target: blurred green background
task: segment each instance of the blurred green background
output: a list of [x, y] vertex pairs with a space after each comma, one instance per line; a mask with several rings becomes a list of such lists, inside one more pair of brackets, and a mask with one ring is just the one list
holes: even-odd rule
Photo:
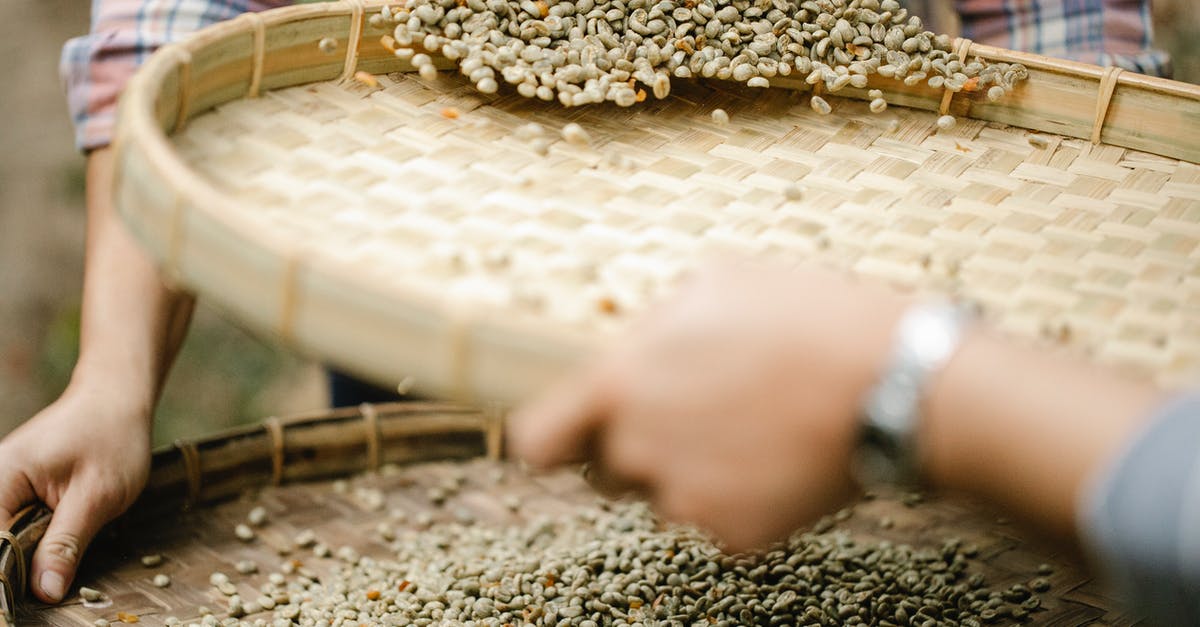
[[[0, 435], [8, 431], [54, 399], [66, 385], [77, 353], [84, 222], [83, 197], [84, 160], [73, 150], [70, 126], [56, 68], [63, 41], [87, 30], [88, 4], [81, 0], [5, 0], [0, 3], [0, 203]], [[158, 413], [155, 441], [161, 443], [214, 431], [241, 422], [322, 407], [326, 403], [323, 375], [318, 366], [272, 343], [254, 338], [201, 304], [190, 335], [171, 378]], [[1200, 84], [1200, 3], [1193, 0], [1154, 0], [1157, 43], [1172, 53], [1178, 79]]]

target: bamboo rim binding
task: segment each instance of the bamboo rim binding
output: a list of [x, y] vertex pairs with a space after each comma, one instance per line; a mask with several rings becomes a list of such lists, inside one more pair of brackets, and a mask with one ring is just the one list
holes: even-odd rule
[[362, 0], [345, 0], [351, 6], [350, 28], [343, 72], [341, 76], [342, 80], [350, 79], [357, 71], [360, 41], [362, 36], [364, 18], [364, 6]]
[[1112, 98], [1117, 88], [1123, 69], [1118, 67], [1107, 67], [1104, 71], [1100, 81], [1096, 107], [1095, 119], [1091, 136], [1091, 142], [1099, 145]]
[[251, 63], [252, 67], [250, 80], [246, 95], [247, 98], [255, 98], [259, 96], [260, 92], [265, 54], [266, 25], [261, 15], [255, 12], [249, 12], [243, 14], [238, 18], [250, 24], [253, 35], [253, 50]]
[[[967, 38], [956, 38], [954, 44], [954, 51], [960, 62], [967, 62], [973, 41]], [[951, 102], [954, 96], [954, 92], [947, 88], [943, 90], [943, 96], [940, 104], [938, 110], [941, 115], [949, 114]]]

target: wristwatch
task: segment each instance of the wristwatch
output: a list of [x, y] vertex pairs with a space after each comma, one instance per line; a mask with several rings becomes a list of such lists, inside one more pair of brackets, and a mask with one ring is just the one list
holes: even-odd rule
[[917, 449], [916, 434], [928, 379], [946, 363], [958, 347], [964, 329], [972, 317], [966, 308], [948, 303], [919, 303], [907, 309], [896, 326], [892, 350], [878, 380], [866, 395], [860, 413], [860, 435], [853, 467], [858, 482], [864, 486], [886, 483], [904, 485], [915, 485], [919, 478], [919, 457]]

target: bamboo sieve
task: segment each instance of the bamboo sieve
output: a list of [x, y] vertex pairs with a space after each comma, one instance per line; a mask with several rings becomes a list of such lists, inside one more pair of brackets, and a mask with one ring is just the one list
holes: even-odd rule
[[[597, 498], [576, 472], [527, 475], [501, 458], [499, 414], [440, 404], [397, 403], [278, 418], [191, 441], [182, 441], [154, 452], [149, 486], [132, 509], [97, 538], [86, 557], [71, 596], [61, 605], [48, 608], [27, 597], [19, 606], [26, 564], [49, 519], [46, 510], [31, 507], [8, 523], [0, 541], [0, 589], [4, 603], [0, 624], [87, 627], [100, 618], [116, 622], [118, 614], [137, 617], [138, 624], [158, 626], [169, 616], [198, 623], [197, 609], [205, 605], [221, 616], [229, 601], [208, 582], [212, 572], [236, 573], [235, 563], [249, 559], [259, 565], [259, 573], [234, 577], [241, 595], [252, 600], [261, 584], [284, 563], [299, 560], [319, 578], [336, 573], [340, 562], [294, 546], [293, 540], [302, 530], [313, 529], [323, 541], [352, 547], [362, 555], [383, 556], [390, 549], [375, 530], [382, 521], [402, 531], [422, 511], [436, 522], [452, 520], [452, 510], [466, 507], [481, 524], [508, 525], [547, 515], [563, 515]], [[1067, 552], [1023, 536], [1018, 528], [975, 504], [936, 498], [910, 508], [897, 493], [857, 503], [853, 517], [837, 526], [858, 542], [888, 542], [935, 548], [951, 536], [979, 548], [970, 571], [984, 576], [991, 587], [1003, 587], [1038, 576], [1041, 564], [1051, 564], [1050, 589], [1040, 595], [1042, 608], [1031, 616], [1032, 624], [1122, 626], [1136, 624]], [[271, 519], [251, 543], [236, 539], [234, 529], [254, 506], [266, 507]], [[432, 506], [425, 492], [453, 474], [467, 477], [465, 488], [444, 507]], [[383, 507], [367, 505], [354, 495], [358, 488], [382, 490], [387, 500]], [[102, 602], [84, 605], [75, 592], [80, 584], [103, 592]], [[162, 565], [147, 569], [139, 559], [154, 553], [166, 557]], [[170, 575], [171, 586], [159, 589], [151, 581], [158, 572]], [[367, 472], [349, 479], [349, 489], [339, 490], [334, 478]], [[409, 523], [396, 522], [391, 511], [405, 510]], [[521, 510], [512, 512], [504, 501], [519, 498]], [[502, 481], [493, 476], [497, 467], [506, 470]], [[266, 611], [246, 619], [268, 618]]]
[[[1030, 75], [1008, 98], [992, 103], [980, 93], [952, 93], [877, 78], [865, 89], [842, 90], [829, 117], [810, 111], [804, 81], [774, 78], [770, 90], [751, 90], [731, 83], [676, 80], [670, 97], [624, 109], [606, 105], [564, 109], [508, 93], [484, 96], [453, 72], [423, 81], [379, 42], [384, 32], [366, 20], [383, 2], [341, 2], [284, 8], [215, 25], [153, 55], [122, 96], [116, 151], [118, 208], [171, 280], [206, 297], [245, 323], [359, 375], [390, 386], [411, 376], [420, 390], [467, 400], [518, 400], [610, 338], [637, 311], [660, 296], [703, 256], [732, 253], [789, 262], [813, 261], [918, 290], [975, 300], [1000, 327], [1029, 340], [1057, 343], [1175, 387], [1200, 374], [1200, 88], [1175, 82], [957, 41], [959, 57], [1023, 63]], [[592, 138], [589, 147], [558, 140], [540, 149], [518, 138], [518, 127], [537, 120], [553, 140], [567, 123], [579, 123]], [[883, 89], [892, 109], [873, 116], [862, 101], [871, 88]], [[958, 116], [956, 128], [938, 131], [935, 112]], [[381, 75], [375, 87], [351, 80], [357, 70]], [[730, 113], [730, 123], [716, 126], [710, 114], [718, 106]], [[337, 53], [324, 54], [317, 43], [336, 37]], [[784, 193], [790, 183], [806, 189], [803, 200]]]

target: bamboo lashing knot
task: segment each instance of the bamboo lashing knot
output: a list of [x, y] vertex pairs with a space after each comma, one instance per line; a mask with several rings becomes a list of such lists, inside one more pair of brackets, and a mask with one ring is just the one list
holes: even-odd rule
[[367, 469], [372, 472], [378, 471], [380, 465], [381, 449], [380, 442], [381, 438], [378, 415], [375, 406], [369, 403], [363, 403], [359, 408], [364, 421], [364, 427], [366, 435], [365, 439], [367, 451]]
[[281, 285], [279, 320], [277, 331], [281, 340], [286, 343], [290, 343], [293, 337], [296, 305], [298, 298], [297, 293], [298, 289], [297, 282], [301, 263], [299, 254], [292, 254], [287, 258]]
[[1091, 138], [1093, 144], [1099, 143], [1111, 101], [1123, 69], [1115, 66], [1106, 67], [1100, 79], [1096, 110]]
[[503, 408], [497, 405], [493, 405], [486, 410], [484, 416], [485, 439], [487, 459], [494, 461], [499, 461], [503, 455], [504, 431], [504, 422], [505, 412]]
[[271, 445], [272, 476], [271, 481], [272, 485], [278, 486], [282, 483], [285, 454], [284, 430], [281, 420], [276, 416], [271, 416], [264, 420], [264, 428], [270, 437]]
[[[970, 48], [973, 43], [971, 39], [959, 37], [955, 39], [953, 47], [954, 51], [960, 62], [966, 63]], [[943, 92], [942, 100], [939, 106], [939, 115], [947, 115], [955, 92], [947, 88]]]
[[180, 439], [175, 441], [174, 445], [180, 452], [186, 475], [188, 487], [188, 493], [184, 508], [190, 508], [198, 503], [202, 484], [201, 465], [200, 454], [194, 442]]
[[163, 274], [168, 283], [174, 285], [180, 284], [180, 275], [179, 266], [182, 254], [183, 240], [183, 198], [176, 189], [172, 197], [172, 202], [168, 247], [163, 269]]
[[246, 12], [239, 18], [249, 23], [251, 29], [253, 40], [252, 64], [251, 75], [246, 97], [254, 98], [259, 97], [263, 72], [263, 65], [265, 54], [265, 22], [262, 16], [255, 12]]
[[346, 80], [353, 76], [357, 68], [358, 50], [363, 28], [364, 18], [364, 8], [361, 0], [345, 0], [351, 7], [351, 22], [343, 71], [341, 79]]
[[[126, 137], [131, 131], [127, 130], [129, 125], [118, 124], [114, 131], [110, 146], [112, 157], [113, 170], [111, 182], [113, 190], [122, 189], [125, 151], [127, 141]], [[122, 209], [122, 204], [118, 203], [118, 210]]]
[[451, 385], [451, 390], [458, 398], [470, 401], [471, 387], [468, 380], [470, 354], [469, 345], [469, 332], [470, 318], [462, 308], [458, 308], [448, 316], [448, 331]]
[[[27, 583], [27, 578], [26, 563], [24, 557], [23, 550], [18, 541], [17, 537], [8, 530], [0, 530], [0, 544], [6, 542], [11, 546], [12, 554], [16, 562], [17, 583], [15, 587], [18, 591], [23, 592]], [[1, 571], [0, 576], [4, 576]]]
[[179, 84], [177, 113], [173, 131], [177, 133], [183, 130], [186, 125], [190, 113], [192, 85], [191, 87], [191, 75], [192, 55], [186, 48], [176, 44], [168, 47], [169, 53], [175, 56], [178, 63], [178, 78]]

